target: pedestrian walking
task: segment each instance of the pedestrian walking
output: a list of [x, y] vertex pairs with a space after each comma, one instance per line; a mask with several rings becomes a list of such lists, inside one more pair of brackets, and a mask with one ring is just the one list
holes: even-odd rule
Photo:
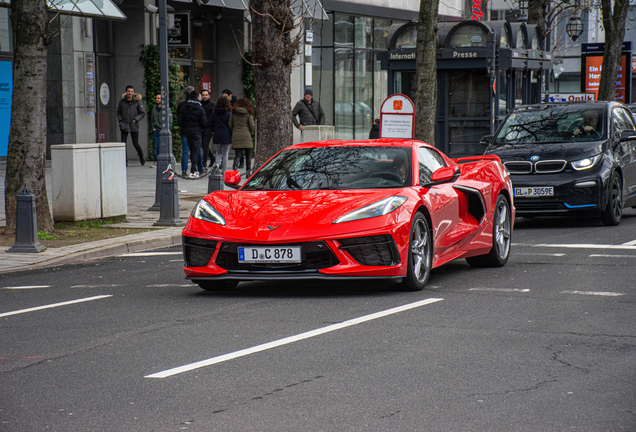
[[253, 147], [252, 135], [254, 132], [254, 122], [253, 115], [254, 111], [251, 103], [248, 98], [243, 97], [238, 100], [231, 110], [231, 116], [229, 120], [229, 127], [232, 133], [232, 141], [231, 148], [236, 150], [236, 155], [233, 166], [233, 169], [242, 168], [244, 159], [246, 163], [246, 170], [249, 171], [251, 167], [251, 150]]
[[230, 101], [225, 96], [221, 96], [217, 101], [215, 107], [208, 120], [208, 124], [212, 131], [213, 135], [213, 142], [216, 146], [216, 156], [215, 167], [220, 167], [222, 173], [227, 169], [229, 151], [231, 146], [232, 138], [231, 131], [229, 127], [229, 120], [231, 115], [230, 110], [231, 110]]
[[128, 85], [125, 92], [122, 96], [117, 108], [117, 116], [121, 133], [121, 141], [126, 143], [130, 133], [133, 145], [138, 154], [141, 165], [145, 164], [144, 156], [138, 141], [139, 127], [139, 122], [145, 117], [146, 113], [143, 106], [141, 94], [135, 94], [133, 85]]
[[[211, 128], [207, 127], [204, 131], [202, 140], [203, 160], [203, 167], [204, 171], [208, 165], [207, 161], [210, 160], [210, 166], [214, 163], [215, 157], [213, 153], [210, 149], [210, 147], [212, 136]], [[209, 90], [201, 90], [201, 103], [205, 111], [207, 120], [209, 118], [215, 105], [211, 98]]]
[[[297, 103], [292, 112], [292, 120], [295, 127], [302, 131], [304, 125], [325, 125], [325, 114], [318, 101], [313, 99], [313, 92], [311, 88], [307, 87], [303, 98]], [[295, 119], [298, 115], [299, 120]]]
[[[187, 173], [188, 168], [189, 152], [189, 146], [187, 142], [187, 137], [185, 132], [182, 128], [180, 131], [180, 135], [182, 143], [182, 155], [181, 162], [182, 174], [184, 177]], [[185, 100], [179, 103], [177, 107], [177, 117], [179, 117], [180, 112], [185, 106], [189, 98], [190, 93], [196, 89], [192, 86], [187, 86], [185, 90]], [[191, 166], [191, 173], [198, 172], [203, 172], [202, 161], [202, 152], [200, 156], [197, 161], [200, 161], [199, 166]]]
[[380, 136], [380, 119], [376, 118], [369, 134], [369, 139], [378, 139]]
[[199, 178], [199, 171], [193, 171], [198, 165], [203, 130], [207, 127], [207, 121], [204, 110], [198, 99], [199, 95], [197, 91], [192, 91], [189, 95], [189, 99], [179, 114], [178, 122], [182, 132], [185, 132], [191, 158], [191, 173], [189, 177], [193, 179]]

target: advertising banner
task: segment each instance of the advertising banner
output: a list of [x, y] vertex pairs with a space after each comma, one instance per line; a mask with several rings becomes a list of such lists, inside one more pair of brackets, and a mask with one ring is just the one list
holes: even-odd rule
[[11, 122], [12, 89], [13, 79], [12, 75], [13, 71], [13, 66], [11, 61], [0, 61], [0, 156], [7, 156], [8, 152], [8, 141]]

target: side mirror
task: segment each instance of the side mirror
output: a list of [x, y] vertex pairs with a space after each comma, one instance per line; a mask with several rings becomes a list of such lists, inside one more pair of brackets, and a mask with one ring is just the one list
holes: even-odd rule
[[228, 187], [237, 188], [241, 180], [241, 175], [239, 171], [235, 170], [227, 170], [223, 175], [223, 180], [224, 182]]
[[483, 146], [487, 146], [491, 143], [494, 136], [492, 135], [485, 135], [487, 136], [483, 136], [480, 141], [479, 144]]
[[625, 142], [627, 141], [636, 140], [636, 131], [634, 130], [627, 129], [622, 131], [620, 137], [619, 142]]
[[450, 181], [454, 178], [458, 171], [458, 167], [454, 166], [450, 166], [444, 167], [438, 169], [433, 173], [432, 178], [432, 183], [441, 183]]

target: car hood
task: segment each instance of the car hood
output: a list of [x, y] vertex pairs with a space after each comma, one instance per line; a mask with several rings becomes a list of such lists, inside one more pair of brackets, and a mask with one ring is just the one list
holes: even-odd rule
[[607, 144], [606, 140], [598, 142], [577, 142], [538, 144], [510, 145], [502, 145], [497, 147], [489, 146], [485, 153], [496, 155], [504, 162], [515, 160], [529, 160], [533, 156], [538, 156], [540, 160], [550, 160], [561, 159], [569, 161], [573, 161], [597, 155], [603, 152]]
[[377, 226], [397, 222], [397, 212], [384, 216], [337, 224], [332, 224], [336, 219], [350, 212], [376, 202], [390, 196], [403, 195], [399, 189], [386, 190], [324, 191], [317, 190], [307, 191], [251, 191], [219, 192], [208, 195], [205, 199], [222, 214], [226, 222], [225, 226], [189, 219], [194, 224], [190, 228], [200, 232], [204, 231], [212, 235], [216, 234], [225, 236], [259, 241], [286, 240], [354, 232], [377, 228]]

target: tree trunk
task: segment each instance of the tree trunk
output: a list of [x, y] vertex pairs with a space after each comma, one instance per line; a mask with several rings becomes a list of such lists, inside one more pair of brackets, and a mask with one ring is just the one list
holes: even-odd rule
[[[616, 95], [616, 84], [621, 58], [622, 45], [625, 34], [625, 26], [629, 4], [629, 0], [615, 0], [614, 5], [614, 11], [612, 16], [612, 0], [602, 0], [601, 3], [603, 20], [603, 24], [605, 31], [605, 47], [598, 96], [598, 100], [613, 101]], [[619, 71], [624, 75], [626, 71]]]
[[436, 51], [437, 23], [439, 2], [435, 0], [421, 0], [417, 29], [416, 60], [416, 66], [415, 119], [415, 137], [430, 144], [435, 145], [435, 132], [437, 112], [437, 78]]
[[257, 145], [254, 164], [259, 165], [263, 163], [278, 151], [292, 144], [291, 93], [290, 82], [291, 66], [298, 49], [298, 39], [292, 40], [290, 33], [294, 27], [294, 23], [289, 0], [256, 0], [250, 2], [251, 14], [253, 22], [252, 33], [253, 47], [252, 61], [254, 65], [254, 80], [257, 120]]
[[550, 0], [533, 0], [528, 2], [528, 24], [534, 24], [539, 25], [539, 28], [545, 37], [546, 11], [547, 6]]
[[16, 224], [16, 209], [17, 195], [25, 186], [36, 196], [38, 230], [49, 232], [53, 231], [53, 222], [51, 217], [47, 195], [45, 178], [46, 136], [46, 90], [47, 46], [49, 42], [49, 33], [46, 4], [45, 0], [13, 0], [11, 4], [14, 47], [14, 69], [13, 96], [5, 188], [6, 235], [14, 235]]

